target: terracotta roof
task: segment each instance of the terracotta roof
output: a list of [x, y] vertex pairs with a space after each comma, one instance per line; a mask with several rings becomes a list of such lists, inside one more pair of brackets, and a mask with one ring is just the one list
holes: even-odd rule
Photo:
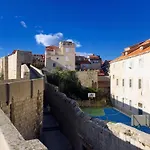
[[[111, 62], [111, 63], [114, 62], [126, 59], [132, 57], [136, 56], [141, 55], [147, 52], [150, 52], [150, 40], [145, 40], [147, 41], [142, 42], [139, 44], [137, 44], [133, 46], [129, 47], [130, 49], [126, 51], [123, 52], [121, 56], [112, 61]], [[128, 54], [125, 54], [126, 53]]]
[[46, 51], [51, 51], [56, 50], [60, 47], [54, 46], [47, 46], [46, 49]]
[[89, 58], [92, 59], [97, 59], [95, 60], [99, 59], [99, 57], [95, 55], [90, 55]]

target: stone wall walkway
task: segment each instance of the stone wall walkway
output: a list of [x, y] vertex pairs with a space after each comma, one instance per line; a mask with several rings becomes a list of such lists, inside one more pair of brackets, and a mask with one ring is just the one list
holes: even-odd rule
[[55, 119], [47, 109], [44, 109], [43, 122], [43, 127], [42, 131], [41, 140], [43, 143], [48, 149], [49, 150], [72, 150], [72, 149], [69, 142], [65, 136], [60, 132], [59, 125]]

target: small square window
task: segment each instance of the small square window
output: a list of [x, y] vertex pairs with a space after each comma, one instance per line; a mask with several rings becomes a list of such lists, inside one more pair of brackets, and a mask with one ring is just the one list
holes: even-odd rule
[[118, 79], [116, 79], [116, 85], [118, 85]]
[[132, 79], [129, 79], [129, 87], [132, 87]]
[[142, 82], [141, 84], [141, 79], [139, 79], [138, 82], [138, 88], [141, 89], [142, 85], [141, 86]]
[[124, 79], [122, 79], [122, 86], [124, 86]]
[[53, 67], [56, 67], [56, 63], [53, 63]]
[[116, 101], [118, 105], [118, 96], [116, 96]]
[[113, 80], [115, 77], [115, 75], [113, 75]]

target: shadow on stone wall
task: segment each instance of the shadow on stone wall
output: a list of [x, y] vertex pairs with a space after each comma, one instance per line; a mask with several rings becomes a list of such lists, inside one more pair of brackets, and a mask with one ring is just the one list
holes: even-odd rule
[[41, 125], [42, 127], [43, 109], [43, 97], [44, 87], [44, 83], [43, 79], [35, 79], [31, 80], [19, 80], [21, 81], [15, 80], [6, 80], [9, 82], [5, 83], [6, 82], [0, 83], [0, 107], [8, 117], [14, 125], [24, 138], [24, 139], [29, 140], [35, 138], [39, 138], [40, 131]]
[[[87, 148], [84, 149], [91, 150], [131, 150], [150, 149], [147, 145], [150, 144], [150, 141], [148, 144], [141, 139], [146, 139], [150, 138], [147, 134], [141, 132], [131, 127], [125, 126], [127, 125], [109, 123], [101, 120], [100, 119], [92, 118], [84, 113], [79, 107], [77, 102], [67, 97], [66, 96], [65, 94], [58, 92], [58, 88], [54, 86], [47, 83], [46, 82], [45, 89], [45, 101], [44, 106], [50, 105], [52, 114], [54, 115], [59, 123], [62, 132], [70, 141], [73, 147], [73, 150], [84, 150], [83, 146]], [[140, 132], [140, 136], [139, 138], [139, 135], [135, 132]], [[138, 140], [135, 139], [138, 138]]]

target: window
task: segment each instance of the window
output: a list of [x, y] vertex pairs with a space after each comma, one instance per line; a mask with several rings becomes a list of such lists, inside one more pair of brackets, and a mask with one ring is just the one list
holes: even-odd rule
[[124, 108], [124, 98], [122, 98], [122, 105]]
[[53, 67], [56, 67], [56, 63], [53, 63]]
[[118, 79], [116, 79], [116, 85], [118, 85]]
[[129, 102], [130, 110], [132, 110], [132, 101], [130, 100]]
[[118, 96], [116, 96], [116, 101], [118, 104]]
[[122, 86], [124, 86], [124, 79], [122, 79]]
[[138, 82], [138, 87], [140, 90], [142, 86], [141, 85], [141, 79], [139, 79]]
[[115, 78], [114, 74], [113, 76], [113, 80]]
[[132, 87], [132, 79], [129, 79], [129, 87]]
[[69, 52], [69, 48], [66, 48], [66, 52]]

